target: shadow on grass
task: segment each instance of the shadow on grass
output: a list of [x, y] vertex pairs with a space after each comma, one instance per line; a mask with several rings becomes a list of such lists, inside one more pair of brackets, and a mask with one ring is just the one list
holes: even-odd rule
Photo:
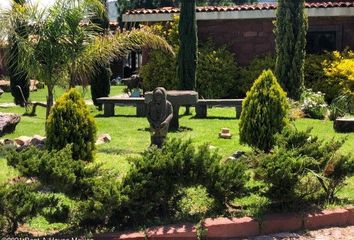
[[115, 114], [117, 115], [106, 117], [108, 116], [104, 116], [104, 114], [97, 114], [93, 117], [98, 118], [147, 118], [145, 117], [139, 117], [135, 115], [121, 114]]
[[[176, 133], [180, 132], [184, 132], [193, 131], [193, 129], [189, 127], [181, 126], [180, 125], [179, 129], [173, 129], [169, 130], [169, 132]], [[139, 128], [138, 131], [141, 131], [150, 132], [150, 128]]]
[[112, 148], [102, 148], [97, 150], [98, 153], [102, 153], [112, 155], [121, 155], [130, 154], [139, 153], [137, 152], [131, 151], [131, 150], [115, 148], [111, 147]]
[[210, 116], [203, 118], [198, 117], [194, 116], [190, 117], [190, 120], [237, 120], [237, 118], [235, 117], [230, 117], [214, 116]]

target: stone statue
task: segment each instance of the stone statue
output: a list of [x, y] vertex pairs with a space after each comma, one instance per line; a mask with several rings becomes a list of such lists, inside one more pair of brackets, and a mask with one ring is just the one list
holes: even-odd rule
[[166, 139], [170, 123], [173, 117], [173, 110], [172, 105], [167, 99], [167, 93], [165, 89], [161, 87], [157, 87], [153, 92], [152, 97], [152, 102], [148, 103], [147, 110], [147, 117], [150, 124], [151, 140], [151, 145], [155, 145], [160, 148], [161, 148], [164, 143]]

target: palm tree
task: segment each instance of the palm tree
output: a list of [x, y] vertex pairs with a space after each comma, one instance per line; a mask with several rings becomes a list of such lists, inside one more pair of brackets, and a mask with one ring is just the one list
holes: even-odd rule
[[[142, 47], [146, 47], [164, 50], [173, 53], [172, 49], [164, 39], [152, 33], [149, 28], [143, 28], [130, 31], [119, 31], [114, 34], [108, 35], [97, 35], [93, 29], [99, 27], [90, 21], [91, 16], [98, 14], [104, 8], [100, 0], [58, 0], [53, 6], [47, 9], [41, 9], [37, 6], [29, 3], [21, 7], [15, 4], [12, 12], [7, 10], [0, 14], [0, 27], [6, 30], [6, 35], [15, 36], [18, 42], [21, 65], [27, 69], [31, 76], [35, 76], [40, 81], [46, 85], [48, 93], [47, 98], [47, 109], [46, 114], [47, 118], [54, 101], [53, 88], [59, 85], [68, 86], [71, 79], [84, 78], [94, 73], [97, 61], [106, 62], [116, 58], [126, 56], [128, 51], [141, 49]], [[22, 19], [26, 22], [31, 23], [31, 31], [26, 39], [12, 30], [10, 26], [10, 19], [15, 17]]]

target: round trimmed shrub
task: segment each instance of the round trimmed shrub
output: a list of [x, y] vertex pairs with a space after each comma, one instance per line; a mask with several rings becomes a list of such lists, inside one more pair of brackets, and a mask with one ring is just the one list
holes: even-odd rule
[[287, 122], [286, 118], [287, 114], [288, 106], [286, 95], [271, 70], [263, 71], [263, 72], [253, 85], [251, 89], [248, 93], [243, 103], [243, 109], [240, 122], [240, 142], [250, 145], [250, 146], [264, 151], [269, 152], [273, 146], [275, 141], [274, 135], [282, 131]]
[[90, 115], [89, 110], [84, 101], [80, 93], [75, 89], [71, 89], [60, 97], [52, 108], [46, 124], [47, 146], [48, 150], [62, 150], [67, 144], [72, 144], [72, 155], [73, 159], [78, 160], [90, 161], [93, 160], [93, 153], [95, 149], [96, 133], [97, 132], [96, 125], [94, 118]]

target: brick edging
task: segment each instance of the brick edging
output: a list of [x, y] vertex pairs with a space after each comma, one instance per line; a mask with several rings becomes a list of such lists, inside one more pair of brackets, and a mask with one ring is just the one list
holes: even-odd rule
[[[277, 214], [271, 214], [267, 215], [261, 220], [257, 220], [249, 217], [237, 218], [228, 218], [206, 219], [203, 224], [207, 230], [207, 240], [218, 240], [234, 238], [250, 237], [265, 234], [269, 234], [283, 232], [290, 232], [299, 231], [304, 229], [308, 230], [312, 230], [329, 227], [336, 227], [354, 225], [354, 206], [338, 209], [317, 211], [304, 214], [293, 213]], [[160, 239], [167, 240], [197, 240], [195, 227], [191, 224], [182, 224], [178, 225], [172, 225], [149, 228], [145, 233], [141, 232], [126, 232], [95, 235], [95, 239], [133, 240], [145, 240], [146, 238], [150, 240]]]

